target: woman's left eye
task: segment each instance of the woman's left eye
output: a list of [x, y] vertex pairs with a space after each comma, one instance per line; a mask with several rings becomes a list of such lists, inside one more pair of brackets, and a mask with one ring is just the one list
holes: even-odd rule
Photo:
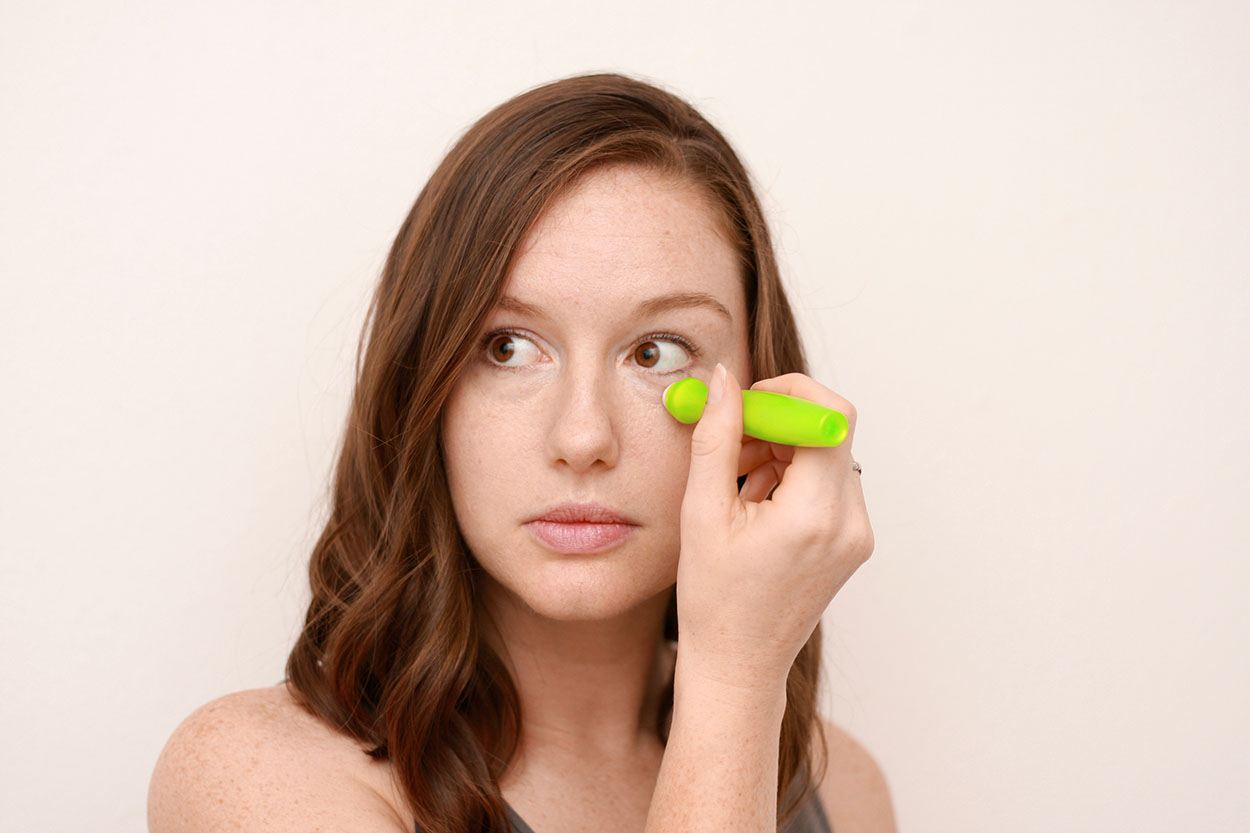
[[[698, 355], [697, 349], [687, 340], [680, 336], [670, 333], [662, 333], [648, 336], [634, 348], [633, 356], [640, 366], [649, 369], [655, 369], [660, 374], [676, 373], [685, 369], [686, 364], [678, 355], [676, 366], [665, 362], [659, 345], [671, 343], [678, 345], [692, 358]], [[671, 353], [677, 351], [666, 351]]]

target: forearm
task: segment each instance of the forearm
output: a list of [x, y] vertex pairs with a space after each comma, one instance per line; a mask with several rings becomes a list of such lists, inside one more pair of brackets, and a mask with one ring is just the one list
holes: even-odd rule
[[772, 686], [740, 687], [713, 680], [683, 668], [679, 655], [674, 681], [674, 709], [670, 732], [646, 824], [645, 833], [776, 833], [778, 764], [780, 731], [786, 703], [784, 678]]

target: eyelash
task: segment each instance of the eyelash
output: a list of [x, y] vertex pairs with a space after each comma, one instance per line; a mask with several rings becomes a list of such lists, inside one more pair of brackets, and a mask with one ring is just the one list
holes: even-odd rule
[[[634, 346], [650, 341], [663, 340], [676, 343], [686, 349], [690, 354], [692, 358], [698, 358], [701, 352], [688, 340], [678, 334], [665, 332], [658, 332], [644, 336]], [[513, 335], [530, 340], [534, 340], [523, 331], [511, 328], [504, 328], [490, 333], [484, 337], [479, 345], [479, 349], [483, 349], [488, 346], [493, 339], [500, 335]], [[685, 370], [676, 370], [663, 375], [688, 372]], [[502, 365], [492, 365], [498, 367]]]

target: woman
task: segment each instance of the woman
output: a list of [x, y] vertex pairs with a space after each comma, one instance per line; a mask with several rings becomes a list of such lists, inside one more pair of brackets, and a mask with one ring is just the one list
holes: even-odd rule
[[[822, 611], [875, 545], [851, 451], [856, 412], [850, 403], [810, 378], [759, 205], [743, 166], [719, 132], [683, 101], [651, 85], [616, 74], [572, 77], [528, 91], [483, 116], [457, 143], [423, 189], [395, 240], [370, 309], [350, 419], [336, 470], [331, 515], [310, 560], [312, 600], [283, 685], [221, 697], [190, 716], [167, 743], [149, 789], [149, 823], [153, 832], [243, 828], [452, 832], [783, 830], [893, 830], [885, 779], [863, 747], [816, 713]], [[795, 449], [743, 436], [740, 386], [809, 398], [847, 414], [853, 432], [840, 447]], [[709, 406], [694, 428], [675, 421], [660, 404], [667, 384], [692, 374], [710, 383]]]

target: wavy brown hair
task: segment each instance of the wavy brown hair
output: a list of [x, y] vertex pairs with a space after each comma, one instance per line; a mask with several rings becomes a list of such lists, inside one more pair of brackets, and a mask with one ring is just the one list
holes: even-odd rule
[[[509, 830], [499, 780], [518, 747], [522, 713], [515, 684], [500, 657], [484, 642], [476, 594], [481, 569], [465, 545], [456, 523], [441, 454], [440, 417], [444, 403], [477, 345], [477, 335], [502, 292], [516, 248], [544, 208], [583, 174], [605, 164], [643, 165], [692, 183], [712, 199], [740, 255], [753, 379], [808, 371], [797, 325], [783, 290], [768, 228], [746, 170], [722, 134], [685, 101], [651, 84], [614, 73], [570, 77], [526, 91], [485, 114], [456, 142], [417, 197], [389, 252], [358, 343], [354, 395], [333, 477], [329, 517], [310, 558], [311, 601], [301, 633], [286, 662], [286, 686], [306, 709], [360, 742], [373, 758], [388, 759], [421, 832], [466, 833]], [[789, 671], [779, 751], [778, 824], [783, 828], [810, 799], [826, 767], [824, 736], [816, 712], [822, 633], [818, 624]], [[666, 743], [672, 716], [672, 679], [663, 694], [656, 736]], [[680, 643], [674, 592], [666, 615], [665, 638]], [[820, 735], [820, 766], [810, 766], [813, 731]]]

